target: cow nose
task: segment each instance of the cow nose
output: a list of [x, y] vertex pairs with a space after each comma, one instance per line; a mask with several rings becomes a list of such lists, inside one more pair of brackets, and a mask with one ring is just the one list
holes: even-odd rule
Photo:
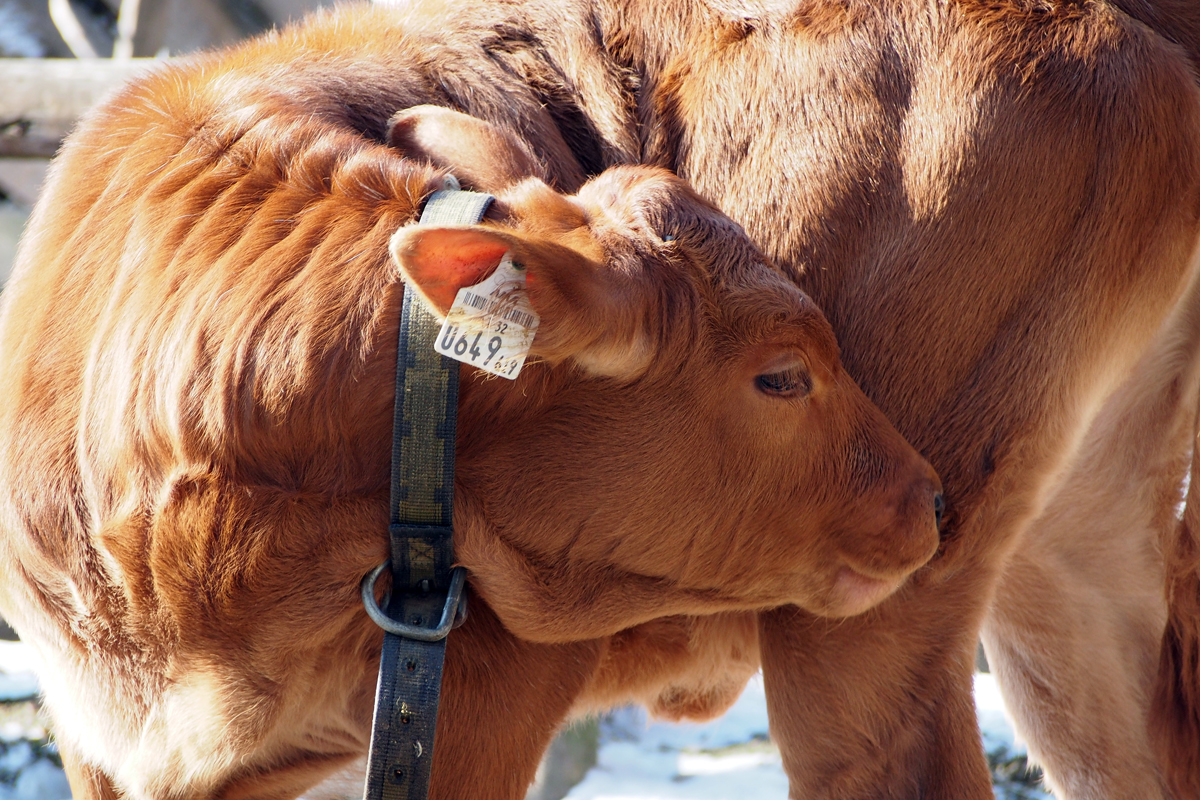
[[935, 515], [935, 519], [936, 525], [939, 530], [941, 529], [945, 508], [945, 504], [944, 497], [942, 492], [938, 492], [934, 495], [933, 504]]

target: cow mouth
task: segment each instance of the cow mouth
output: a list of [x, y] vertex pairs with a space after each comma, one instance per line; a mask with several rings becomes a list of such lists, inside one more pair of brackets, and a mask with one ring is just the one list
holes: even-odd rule
[[847, 617], [862, 613], [879, 604], [897, 590], [905, 579], [896, 577], [884, 578], [874, 577], [849, 566], [844, 566], [835, 574], [829, 596], [826, 612], [829, 616]]

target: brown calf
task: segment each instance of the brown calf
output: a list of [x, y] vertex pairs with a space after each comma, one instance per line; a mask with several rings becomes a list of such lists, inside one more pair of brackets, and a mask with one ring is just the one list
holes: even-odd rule
[[[470, 570], [471, 617], [449, 642], [433, 796], [519, 798], [553, 732], [569, 711], [636, 698], [673, 717], [714, 714], [731, 702], [757, 664], [753, 611], [793, 603], [823, 617], [858, 614], [889, 596], [936, 550], [935, 475], [842, 371], [830, 325], [796, 287], [768, 265], [740, 228], [664, 169], [614, 166], [566, 197], [528, 171], [573, 191], [584, 171], [565, 148], [541, 103], [511, 75], [489, 88], [483, 61], [433, 60], [418, 31], [386, 12], [355, 9], [324, 16], [301, 28], [163, 70], [128, 87], [84, 122], [60, 155], [26, 237], [0, 319], [0, 608], [44, 659], [40, 675], [77, 796], [291, 798], [365, 751], [381, 635], [360, 609], [357, 580], [384, 557], [393, 373], [402, 274], [443, 315], [456, 290], [488, 275], [506, 251], [523, 264], [541, 322], [530, 362], [514, 384], [463, 367], [455, 511], [457, 559]], [[499, 198], [486, 225], [443, 228], [410, 226], [422, 199], [444, 179], [424, 158], [444, 163]], [[503, 118], [489, 124], [435, 108], [390, 115], [420, 102], [454, 103], [444, 87], [456, 80], [504, 95]]]
[[[362, 148], [358, 130], [380, 139], [385, 111], [431, 101], [511, 126], [568, 191], [609, 164], [647, 162], [673, 167], [742, 223], [783, 272], [812, 294], [831, 319], [848, 370], [940, 471], [950, 500], [945, 547], [933, 568], [870, 614], [830, 627], [794, 608], [760, 617], [774, 730], [799, 797], [991, 798], [969, 697], [971, 654], [980, 627], [1018, 723], [1054, 785], [1067, 797], [1164, 797], [1170, 782], [1178, 799], [1200, 796], [1200, 647], [1194, 496], [1180, 531], [1172, 515], [1192, 442], [1196, 406], [1194, 250], [1200, 189], [1196, 65], [1200, 57], [1200, 6], [1189, 0], [915, 0], [675, 1], [601, 0], [439, 3], [428, 0], [396, 10], [352, 11], [195, 67], [215, 81], [180, 120], [126, 118], [105, 130], [164, 158], [115, 176], [113, 185], [148, 187], [180, 146], [181, 120], [191, 148], [226, 146], [207, 113], [216, 90], [251, 123], [270, 89], [310, 116], [284, 115], [294, 146], [338, 146], [318, 121], [346, 119], [339, 142]], [[564, 708], [577, 685], [600, 691], [639, 675], [622, 656], [652, 642], [655, 662], [727, 693], [754, 665], [754, 631], [736, 615], [652, 622], [608, 639], [599, 676], [587, 678], [594, 649], [530, 647], [496, 634], [495, 645], [562, 659], [553, 671], [525, 675], [520, 692], [550, 673], [558, 682], [540, 700]], [[39, 213], [83, 219], [96, 195], [71, 196], [82, 172], [94, 189], [123, 163], [101, 151], [55, 183], [55, 201]], [[81, 496], [65, 442], [23, 478], [56, 487], [50, 496]], [[95, 211], [70, 239], [44, 248], [80, 248], [105, 220]], [[694, 653], [728, 654], [729, 673], [706, 671]], [[482, 759], [498, 756], [483, 720], [473, 745]], [[77, 527], [83, 511], [47, 504], [45, 514]], [[1161, 751], [1157, 759], [1146, 727], [1154, 694]], [[506, 731], [535, 750], [540, 739], [508, 718]], [[98, 562], [89, 551], [71, 551], [73, 575]], [[38, 417], [76, 414], [75, 397]], [[1171, 607], [1163, 600], [1165, 552]], [[536, 732], [554, 713], [527, 722]]]

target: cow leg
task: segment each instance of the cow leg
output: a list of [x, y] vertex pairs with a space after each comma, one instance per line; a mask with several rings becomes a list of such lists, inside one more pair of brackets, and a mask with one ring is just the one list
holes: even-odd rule
[[534, 778], [540, 759], [576, 700], [597, 669], [604, 647], [600, 640], [557, 645], [530, 643], [510, 635], [484, 601], [472, 596], [467, 624], [448, 638], [443, 689], [435, 742], [436, 754], [431, 781], [430, 800], [521, 800]]
[[1162, 544], [1174, 530], [1195, 412], [1197, 372], [1192, 355], [1200, 345], [1200, 291], [1193, 287], [1150, 351], [1095, 421], [1072, 467], [1006, 567], [983, 631], [985, 648], [1021, 734], [1028, 740], [1031, 752], [1046, 768], [1048, 782], [1065, 798], [1133, 797], [1158, 798], [1163, 796], [1147, 729], [1148, 710], [1166, 615]]
[[970, 652], [993, 571], [1000, 571], [984, 631], [985, 646], [1021, 733], [1029, 740], [1033, 755], [1045, 763], [1050, 784], [1066, 798], [1164, 797], [1145, 726], [1165, 615], [1160, 538], [1173, 530], [1196, 404], [1197, 366], [1191, 356], [1200, 341], [1200, 290], [1195, 284], [1133, 373], [1104, 406], [1067, 469], [1034, 519], [980, 517], [965, 522], [958, 540], [978, 540], [982, 532], [1006, 529], [1026, 532], [990, 555], [982, 550], [952, 572], [944, 563], [876, 611], [848, 621], [825, 621], [787, 609], [763, 615], [760, 641], [773, 726], [797, 797], [873, 797], [887, 784], [900, 798], [990, 797], [971, 703]]
[[[1032, 758], [1044, 767], [1047, 781], [1059, 797], [1071, 799], [1129, 797], [1157, 800], [1163, 797], [1147, 733], [1147, 714], [1165, 611], [1161, 593], [1161, 571], [1153, 569], [1149, 536], [1136, 542], [1137, 526], [1128, 541], [1104, 541], [1110, 531], [1076, 524], [1074, 532], [1097, 534], [1098, 553], [1088, 553], [1059, 540], [1030, 547], [1009, 562], [983, 633], [985, 649], [1019, 733], [1027, 740]], [[1107, 571], [1101, 564], [1111, 558]]]
[[[435, 773], [451, 783], [446, 796], [494, 796], [464, 790], [471, 780], [495, 782], [498, 777], [473, 778], [453, 773], [457, 757], [445, 755], [450, 748], [491, 747], [488, 764], [503, 765], [503, 775], [514, 774], [510, 786], [497, 789], [497, 797], [523, 796], [548, 742], [545, 732], [556, 733], [562, 722], [562, 705], [593, 662], [584, 691], [573, 700], [572, 717], [630, 702], [644, 703], [660, 718], [707, 719], [724, 712], [738, 697], [757, 668], [757, 626], [752, 613], [742, 612], [699, 617], [670, 617], [646, 623], [616, 634], [600, 649], [594, 644], [559, 646], [530, 645], [492, 628], [502, 643], [457, 641], [452, 635], [446, 670], [474, 664], [480, 668], [460, 679], [476, 681], [499, 700], [490, 710], [486, 728], [457, 716], [481, 700], [468, 692], [464, 701], [457, 689], [443, 699], [436, 744], [439, 764], [451, 764], [445, 772], [435, 765]], [[356, 800], [361, 797], [366, 765], [363, 757], [306, 792], [301, 800]], [[531, 688], [536, 689], [532, 712], [542, 718], [525, 733], [535, 735], [524, 743], [488, 737], [488, 730], [509, 733], [529, 718], [530, 704], [523, 710], [514, 705], [522, 695], [529, 701]], [[485, 743], [447, 740], [457, 728], [459, 736], [474, 733], [490, 740]], [[521, 652], [534, 656], [539, 672], [518, 666]], [[498, 669], [489, 680], [483, 664], [510, 664], [507, 675]], [[489, 628], [495, 623], [491, 611], [483, 607]], [[517, 744], [512, 753], [495, 749]], [[471, 620], [476, 623], [476, 605], [472, 605]], [[504, 686], [504, 680], [516, 681], [515, 687]], [[445, 716], [451, 703], [456, 710]], [[504, 694], [515, 689], [516, 696]]]
[[74, 800], [118, 800], [118, 796], [110, 779], [102, 771], [78, 758], [71, 749], [59, 742], [59, 751]]
[[812, 617], [791, 606], [760, 615], [760, 642], [772, 735], [780, 747], [793, 798], [832, 800], [885, 797], [930, 800], [992, 800], [991, 780], [982, 753], [972, 695], [973, 652], [980, 591], [972, 580], [955, 580], [934, 591], [910, 592], [861, 617], [833, 620]]

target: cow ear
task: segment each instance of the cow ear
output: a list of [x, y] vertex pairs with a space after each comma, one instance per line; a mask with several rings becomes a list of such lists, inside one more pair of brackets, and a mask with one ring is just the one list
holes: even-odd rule
[[455, 175], [463, 186], [486, 192], [497, 192], [527, 177], [547, 178], [540, 164], [522, 140], [508, 129], [450, 109], [429, 105], [422, 105], [400, 111], [389, 120], [388, 144], [408, 157], [421, 158]]
[[[477, 284], [491, 275], [507, 251], [525, 268], [527, 293], [540, 321], [530, 353], [554, 363], [572, 360], [592, 373], [632, 379], [648, 366], [651, 350], [646, 332], [651, 293], [645, 276], [611, 268], [587, 227], [563, 227], [575, 218], [567, 210], [566, 219], [524, 218], [532, 230], [477, 226], [437, 227], [411, 225], [401, 229], [392, 237], [391, 252], [405, 278], [440, 317], [445, 318], [459, 290]], [[543, 215], [554, 204], [541, 203]]]
[[513, 245], [510, 238], [494, 230], [480, 226], [452, 227], [429, 227], [410, 224], [393, 235], [390, 249], [406, 283], [410, 284], [440, 318], [445, 318], [459, 290], [477, 284], [490, 275]]

